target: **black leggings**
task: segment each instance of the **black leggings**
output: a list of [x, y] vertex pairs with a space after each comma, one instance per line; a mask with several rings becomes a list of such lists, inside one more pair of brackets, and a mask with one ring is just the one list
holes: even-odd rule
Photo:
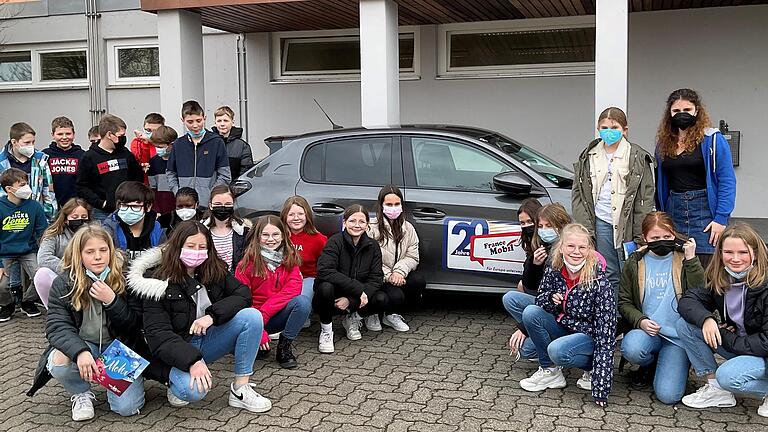
[[[382, 289], [377, 290], [373, 295], [369, 297], [367, 305], [360, 309], [360, 297], [349, 297], [345, 295], [332, 284], [328, 282], [316, 282], [314, 289], [313, 309], [319, 316], [321, 323], [326, 324], [331, 323], [334, 315], [340, 315], [349, 312], [357, 312], [363, 317], [382, 312], [387, 309], [390, 301], [388, 290]], [[335, 303], [335, 299], [345, 297], [349, 300], [349, 306], [347, 311], [336, 308]]]
[[386, 281], [380, 289], [386, 292], [389, 298], [389, 302], [384, 310], [386, 314], [399, 313], [404, 304], [414, 305], [420, 303], [424, 291], [426, 286], [426, 281], [418, 272], [413, 272], [405, 278], [405, 284], [401, 286], [395, 286]]

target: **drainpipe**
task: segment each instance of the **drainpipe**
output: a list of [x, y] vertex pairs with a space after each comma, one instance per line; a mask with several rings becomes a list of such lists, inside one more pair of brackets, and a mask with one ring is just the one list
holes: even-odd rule
[[238, 85], [239, 124], [244, 131], [243, 134], [245, 141], [250, 143], [248, 123], [248, 100], [247, 85], [246, 48], [246, 33], [240, 33], [237, 37], [237, 63]]
[[99, 20], [102, 16], [98, 12], [97, 0], [84, 0], [85, 4], [86, 31], [87, 47], [87, 64], [89, 88], [91, 123], [97, 124], [105, 112], [105, 91], [103, 81], [103, 54], [101, 49], [101, 45], [99, 29]]

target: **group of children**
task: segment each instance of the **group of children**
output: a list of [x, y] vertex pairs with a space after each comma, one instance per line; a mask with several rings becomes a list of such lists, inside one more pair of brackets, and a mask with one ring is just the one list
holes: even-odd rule
[[[524, 201], [517, 212], [522, 228], [522, 245], [527, 254], [520, 286], [504, 295], [503, 304], [518, 326], [508, 343], [515, 362], [524, 357], [539, 363], [538, 370], [519, 384], [526, 391], [539, 391], [567, 386], [563, 368], [577, 368], [584, 372], [575, 385], [590, 391], [597, 405], [605, 406], [612, 387], [614, 350], [619, 338], [623, 359], [639, 366], [632, 379], [635, 388], [652, 384], [656, 397], [665, 404], [682, 403], [692, 408], [729, 407], [736, 405], [734, 393], [764, 400], [757, 413], [768, 418], [768, 256], [765, 242], [750, 225], [728, 223], [734, 206], [736, 184], [729, 147], [719, 131], [709, 128], [709, 117], [696, 91], [682, 88], [669, 95], [657, 136], [657, 149], [655, 157], [627, 140], [628, 124], [624, 112], [615, 107], [606, 109], [598, 119], [599, 138], [588, 145], [577, 161], [572, 196], [573, 220], [562, 204], [543, 205], [534, 199]], [[694, 393], [684, 396], [690, 367], [708, 382]], [[727, 360], [718, 365], [715, 353]]]

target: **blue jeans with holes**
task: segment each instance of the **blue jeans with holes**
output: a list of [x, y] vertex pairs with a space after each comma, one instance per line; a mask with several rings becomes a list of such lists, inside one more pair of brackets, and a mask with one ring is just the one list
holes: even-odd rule
[[[506, 293], [502, 299], [503, 304], [506, 310], [513, 319], [517, 322], [520, 327], [523, 327], [522, 320], [523, 312], [527, 306], [535, 304], [535, 296], [515, 290], [513, 290]], [[529, 336], [524, 342], [520, 350], [521, 357], [527, 359], [535, 358], [537, 356], [536, 347]]]
[[676, 326], [678, 335], [687, 354], [689, 360], [697, 376], [703, 376], [715, 373], [718, 367], [714, 354], [715, 352], [726, 359], [730, 359], [737, 356], [736, 355], [724, 349], [721, 344], [714, 353], [708, 344], [704, 341], [702, 329], [683, 320], [679, 320]]
[[[261, 340], [263, 329], [263, 321], [261, 313], [256, 309], [250, 307], [241, 310], [229, 321], [221, 325], [209, 327], [205, 335], [192, 337], [190, 343], [202, 353], [204, 362], [209, 365], [228, 354], [234, 353], [234, 372], [236, 377], [249, 376], [253, 374], [253, 367]], [[175, 396], [184, 401], [193, 402], [199, 401], [205, 397], [206, 392], [202, 392], [195, 386], [190, 389], [190, 374], [173, 367], [170, 373], [170, 390]]]
[[269, 319], [265, 326], [267, 333], [273, 333], [282, 332], [282, 336], [289, 340], [295, 340], [298, 336], [307, 318], [311, 312], [311, 300], [303, 295], [298, 295], [292, 299], [282, 310]]
[[654, 391], [658, 400], [665, 404], [672, 405], [681, 400], [685, 391], [690, 363], [685, 349], [659, 336], [651, 336], [641, 329], [633, 329], [624, 336], [621, 345], [621, 353], [629, 362], [642, 366], [649, 366], [658, 358], [653, 384]]
[[[130, 416], [138, 413], [145, 403], [144, 382], [143, 377], [140, 377], [132, 383], [120, 397], [108, 390], [107, 397], [110, 408], [112, 411], [122, 416]], [[52, 350], [47, 361], [47, 369], [55, 379], [60, 382], [67, 392], [73, 395], [76, 394], [84, 393], [90, 390], [91, 383], [87, 382], [81, 378], [77, 364], [70, 359], [68, 363], [64, 365], [54, 365], [54, 357], [56, 350]], [[86, 342], [95, 360], [100, 354], [97, 345]]]
[[722, 388], [731, 392], [754, 397], [761, 398], [768, 396], [768, 370], [766, 367], [766, 358], [753, 356], [741, 355], [728, 360], [719, 367], [716, 372], [716, 377], [718, 382]]
[[594, 343], [591, 337], [583, 333], [572, 333], [556, 321], [554, 316], [539, 306], [532, 305], [525, 308], [522, 317], [524, 325], [536, 348], [539, 358], [539, 366], [544, 367], [552, 367], [553, 365], [583, 369], [588, 371], [592, 369], [592, 358], [594, 350]]
[[596, 244], [596, 250], [606, 259], [606, 276], [610, 282], [617, 299], [618, 297], [619, 280], [623, 264], [623, 253], [621, 249], [615, 248], [614, 241], [614, 229], [612, 225], [598, 218], [595, 218], [596, 224], [595, 228]]

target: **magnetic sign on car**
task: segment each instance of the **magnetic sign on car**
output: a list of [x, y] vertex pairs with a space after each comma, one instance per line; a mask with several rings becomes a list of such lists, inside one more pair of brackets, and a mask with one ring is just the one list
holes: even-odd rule
[[446, 218], [444, 222], [443, 263], [444, 267], [451, 270], [457, 270], [487, 272], [511, 274], [522, 274], [524, 262], [526, 258], [525, 253], [521, 245], [521, 229], [519, 223], [503, 221], [491, 221], [480, 219]]

